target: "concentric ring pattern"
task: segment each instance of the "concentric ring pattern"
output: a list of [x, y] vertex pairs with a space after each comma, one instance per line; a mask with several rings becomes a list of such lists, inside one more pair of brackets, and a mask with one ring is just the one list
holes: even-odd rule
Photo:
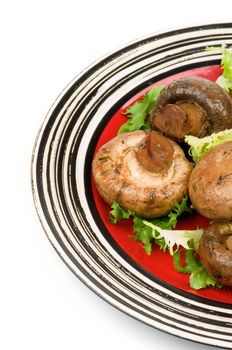
[[138, 92], [160, 79], [191, 68], [211, 65], [219, 62], [220, 55], [219, 51], [205, 51], [206, 46], [226, 44], [232, 44], [232, 23], [222, 23], [188, 28], [149, 36], [136, 41], [101, 59], [75, 78], [59, 97], [49, 112], [39, 132], [34, 149], [32, 163], [32, 190], [39, 217], [49, 239], [60, 256], [69, 267], [82, 281], [103, 298], [124, 312], [156, 328], [187, 339], [224, 348], [232, 349], [232, 321], [231, 306], [229, 305], [195, 297], [168, 285], [146, 272], [129, 258], [108, 235], [94, 205], [90, 181], [91, 163], [95, 145], [104, 126], [123, 103]]

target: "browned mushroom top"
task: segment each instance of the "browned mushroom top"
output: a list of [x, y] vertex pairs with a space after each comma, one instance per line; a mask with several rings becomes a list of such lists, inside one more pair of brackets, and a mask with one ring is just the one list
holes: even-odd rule
[[232, 100], [228, 94], [217, 84], [203, 78], [190, 76], [182, 78], [175, 81], [170, 84], [162, 90], [152, 111], [150, 120], [153, 128], [178, 141], [182, 141], [186, 134], [190, 134], [194, 136], [201, 137], [208, 135], [212, 133], [227, 129], [232, 127]]
[[189, 182], [189, 195], [194, 208], [201, 214], [211, 219], [223, 221], [222, 220], [228, 221], [232, 220], [232, 140], [215, 147], [206, 154], [196, 165], [191, 174]]
[[92, 167], [93, 175], [97, 189], [102, 198], [111, 205], [115, 199], [121, 206], [132, 211], [138, 215], [144, 217], [158, 217], [166, 215], [175, 206], [176, 202], [181, 201], [186, 192], [189, 178], [192, 168], [185, 156], [181, 148], [173, 141], [163, 136], [157, 132], [146, 132], [142, 130], [119, 135], [104, 145], [96, 154], [94, 158]]
[[226, 234], [221, 233], [220, 228], [220, 224], [212, 223], [203, 234], [200, 241], [198, 251], [201, 259], [209, 274], [217, 281], [224, 285], [232, 287], [232, 229]]

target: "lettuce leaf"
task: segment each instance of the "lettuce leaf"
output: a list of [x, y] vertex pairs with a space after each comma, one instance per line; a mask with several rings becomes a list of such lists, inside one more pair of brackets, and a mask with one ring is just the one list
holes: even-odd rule
[[135, 241], [141, 242], [143, 247], [148, 255], [150, 255], [152, 250], [152, 245], [154, 238], [152, 232], [152, 230], [147, 229], [143, 222], [143, 219], [135, 215], [134, 214], [133, 225], [133, 231], [137, 234], [129, 236]]
[[[113, 202], [110, 213], [109, 221], [114, 224], [123, 219], [128, 219], [129, 217], [133, 217], [133, 230], [136, 234], [129, 236], [136, 241], [141, 242], [147, 254], [150, 255], [152, 250], [152, 246], [154, 241], [158, 244], [161, 249], [166, 249], [166, 243], [164, 238], [160, 237], [156, 239], [154, 236], [152, 228], [144, 224], [144, 219], [139, 217], [131, 211], [124, 210], [117, 202]], [[177, 203], [172, 211], [166, 216], [161, 218], [157, 218], [146, 221], [162, 229], [168, 230], [176, 227], [178, 217], [185, 212], [192, 212], [192, 211], [188, 204], [188, 197], [187, 195], [182, 199], [181, 203]]]
[[232, 51], [225, 48], [222, 48], [222, 59], [221, 63], [223, 70], [223, 75], [225, 79], [231, 82], [232, 82]]
[[222, 87], [225, 91], [230, 92], [231, 89], [232, 91], [232, 79], [231, 81], [227, 79], [224, 75], [222, 75], [218, 77], [216, 81], [217, 84]]
[[119, 221], [123, 219], [128, 219], [133, 213], [129, 210], [125, 210], [115, 201], [114, 201], [111, 207], [112, 209], [109, 214], [110, 214], [109, 219], [110, 222], [114, 224], [115, 224]]
[[[181, 253], [180, 251], [176, 252], [174, 252], [173, 256], [174, 266], [176, 270], [177, 271], [181, 273], [190, 274], [190, 287], [196, 290], [200, 289], [205, 288], [208, 286], [210, 286], [218, 288], [222, 288], [222, 285], [218, 282], [213, 279], [208, 273], [202, 263], [198, 258], [198, 256], [196, 252], [192, 249], [185, 250], [185, 252], [184, 267], [181, 263]], [[193, 243], [191, 241], [189, 244], [190, 248], [193, 247]]]
[[[116, 201], [112, 205], [112, 209], [110, 213], [109, 221], [114, 224], [121, 220], [133, 218], [133, 229], [136, 234], [131, 236], [130, 237], [137, 241], [141, 242], [148, 255], [151, 254], [153, 243], [154, 242], [163, 250], [169, 249], [170, 253], [173, 257], [174, 266], [176, 270], [181, 273], [190, 274], [190, 286], [194, 289], [199, 289], [211, 286], [218, 288], [223, 287], [211, 277], [208, 274], [205, 268], [199, 259], [195, 249], [197, 249], [200, 238], [203, 232], [201, 229], [195, 230], [172, 230], [176, 225], [178, 217], [185, 212], [191, 212], [187, 202], [188, 198], [186, 194], [181, 203], [177, 203], [174, 209], [166, 217], [153, 219], [149, 221], [139, 217], [129, 210], [124, 210]], [[184, 266], [181, 262], [181, 255], [183, 252], [184, 248]], [[182, 250], [178, 249], [183, 246]]]
[[144, 221], [144, 224], [152, 229], [153, 236], [156, 240], [159, 239], [163, 238], [165, 242], [165, 245], [164, 250], [169, 249], [170, 255], [174, 255], [174, 249], [175, 247], [175, 252], [177, 252], [181, 246], [186, 249], [189, 249], [189, 242], [192, 241], [194, 246], [195, 247], [192, 248], [197, 249], [201, 237], [203, 233], [203, 229], [191, 230], [165, 230], [155, 225], [150, 222]]
[[216, 50], [220, 52], [222, 55], [221, 65], [223, 70], [223, 72], [221, 76], [217, 78], [216, 83], [222, 87], [222, 88], [228, 92], [230, 92], [231, 89], [232, 91], [232, 51], [227, 48], [226, 45], [222, 45], [221, 47], [213, 46], [206, 47], [206, 51], [212, 51]]
[[144, 95], [142, 100], [138, 101], [127, 109], [125, 113], [128, 117], [128, 121], [121, 126], [118, 131], [118, 135], [123, 133], [142, 129], [145, 130], [151, 130], [150, 123], [146, 120], [147, 114], [148, 116], [161, 91], [164, 87], [165, 86], [161, 85], [159, 86], [155, 86]]
[[[158, 239], [154, 236], [152, 228], [144, 224], [144, 219], [139, 217], [135, 215], [133, 221], [133, 229], [136, 234], [134, 235], [129, 236], [136, 241], [137, 241], [141, 242], [147, 254], [150, 255], [152, 250], [153, 242], [155, 242], [160, 248], [160, 249], [164, 250], [166, 246], [166, 244], [163, 238]], [[154, 219], [149, 221], [151, 223], [158, 226], [159, 227], [165, 229], [172, 228], [174, 224], [173, 216], [170, 221], [170, 216], [166, 216], [166, 217]], [[175, 220], [175, 226], [177, 221], [177, 220], [177, 216]]]
[[214, 133], [209, 136], [207, 136], [203, 138], [198, 138], [194, 136], [188, 135], [185, 136], [185, 142], [190, 146], [189, 153], [192, 157], [194, 162], [197, 163], [208, 151], [216, 146], [225, 142], [230, 141], [232, 140], [232, 129], [226, 129], [228, 130], [221, 131], [217, 133]]
[[[222, 288], [221, 284], [214, 280], [208, 273], [202, 263], [198, 258], [196, 251], [198, 247], [200, 239], [203, 233], [203, 229], [191, 230], [169, 230], [163, 229], [147, 221], [143, 221], [143, 224], [151, 230], [148, 230], [150, 239], [152, 237], [157, 244], [159, 244], [161, 249], [165, 250], [168, 248], [170, 253], [173, 257], [174, 266], [176, 271], [187, 274], [190, 274], [189, 280], [190, 282], [190, 287], [196, 290], [204, 288], [208, 286], [212, 286], [218, 288]], [[181, 254], [180, 247], [184, 248], [185, 256], [185, 264], [184, 267], [181, 263]], [[146, 239], [148, 238], [148, 235], [145, 235]], [[160, 241], [162, 244], [160, 245]], [[143, 229], [144, 232], [144, 226]]]
[[219, 53], [220, 51], [222, 55], [221, 64], [223, 71], [222, 75], [217, 78], [216, 83], [222, 87], [222, 88], [228, 92], [231, 90], [232, 90], [232, 51], [227, 48], [226, 49], [226, 45], [222, 45], [221, 47], [216, 47], [214, 46], [210, 47], [206, 47], [206, 51], [219, 50]]
[[[153, 227], [154, 232], [158, 231], [161, 237], [163, 237], [166, 244], [165, 250], [167, 247], [170, 253], [173, 257], [174, 266], [177, 272], [185, 273], [186, 274], [190, 274], [189, 280], [191, 288], [196, 290], [204, 288], [210, 286], [218, 288], [222, 288], [222, 285], [216, 281], [210, 276], [200, 260], [196, 251], [198, 247], [200, 239], [203, 233], [203, 229], [193, 230], [162, 230], [157, 227]], [[184, 247], [185, 261], [184, 267], [181, 263], [181, 254], [180, 247]]]

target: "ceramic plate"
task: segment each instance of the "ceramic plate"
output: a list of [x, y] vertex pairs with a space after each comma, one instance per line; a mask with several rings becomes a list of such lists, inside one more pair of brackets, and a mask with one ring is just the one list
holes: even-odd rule
[[[151, 256], [147, 255], [139, 243], [132, 240], [129, 236], [132, 232], [130, 219], [115, 226], [108, 222], [109, 208], [98, 195], [91, 177], [91, 164], [94, 153], [103, 143], [115, 136], [119, 127], [126, 120], [123, 111], [153, 85], [170, 81], [184, 75], [196, 75], [206, 77], [214, 81], [220, 73], [220, 51], [205, 51], [206, 46], [217, 46], [223, 44], [232, 44], [232, 23], [220, 23], [181, 29], [149, 36], [133, 42], [102, 58], [75, 78], [57, 99], [48, 114], [39, 132], [34, 149], [32, 163], [32, 187], [35, 203], [41, 222], [50, 241], [60, 256], [72, 271], [90, 288], [107, 301], [119, 309], [153, 327], [181, 337], [206, 344], [232, 349], [232, 318], [231, 314], [232, 300], [232, 290], [220, 290], [209, 288], [198, 291], [191, 290], [187, 276], [175, 272], [169, 255], [156, 249]], [[197, 215], [179, 223], [180, 227], [207, 226], [208, 221]]]

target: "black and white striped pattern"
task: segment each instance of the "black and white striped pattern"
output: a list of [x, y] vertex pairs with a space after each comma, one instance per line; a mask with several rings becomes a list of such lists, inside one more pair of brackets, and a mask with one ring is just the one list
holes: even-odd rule
[[187, 339], [225, 348], [232, 349], [232, 317], [230, 305], [202, 299], [178, 290], [157, 279], [146, 272], [129, 258], [114, 242], [109, 236], [95, 209], [91, 190], [90, 177], [92, 157], [95, 145], [103, 127], [121, 105], [136, 93], [153, 83], [165, 77], [187, 69], [219, 63], [220, 54], [216, 51], [205, 51], [206, 46], [232, 43], [232, 23], [222, 23], [182, 29], [150, 36], [134, 42], [103, 58], [91, 66], [74, 79], [59, 97], [50, 110], [39, 132], [33, 154], [32, 167], [32, 186], [35, 203], [41, 222], [51, 243], [67, 265], [82, 281], [100, 296], [124, 312], [156, 328]]

